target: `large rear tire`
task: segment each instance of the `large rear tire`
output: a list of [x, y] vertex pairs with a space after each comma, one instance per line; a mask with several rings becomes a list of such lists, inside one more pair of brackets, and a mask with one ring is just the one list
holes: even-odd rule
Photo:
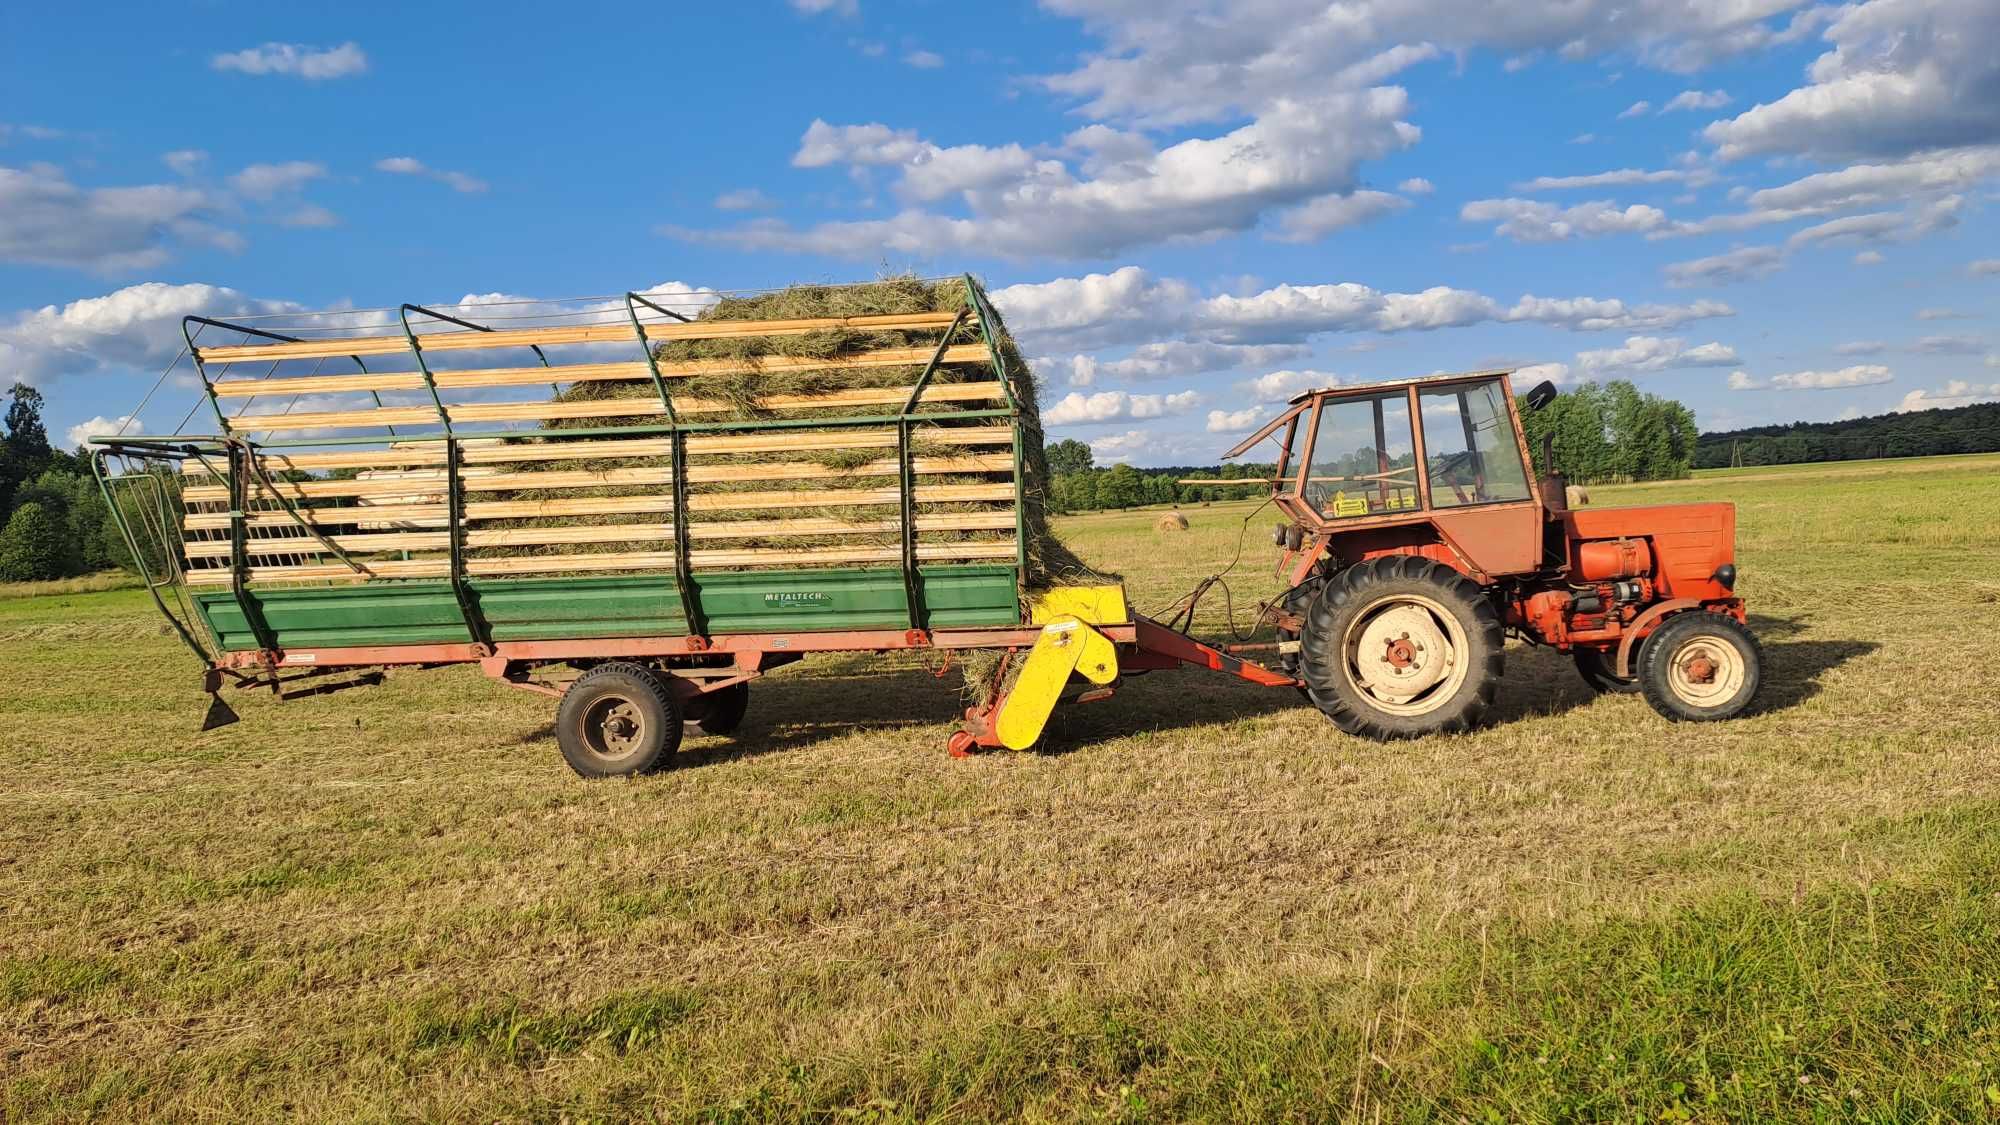
[[1385, 740], [1470, 729], [1492, 703], [1504, 665], [1504, 638], [1498, 616], [1479, 586], [1449, 567], [1417, 556], [1387, 556], [1348, 568], [1329, 580], [1308, 608], [1301, 641], [1302, 673], [1311, 700], [1346, 733]]
[[591, 779], [646, 774], [669, 764], [683, 737], [682, 710], [665, 683], [650, 668], [631, 662], [610, 662], [593, 667], [564, 693], [557, 710], [556, 733], [563, 757], [577, 774]]
[[1639, 677], [1647, 702], [1662, 715], [1674, 721], [1719, 721], [1737, 716], [1752, 702], [1761, 684], [1762, 649], [1751, 630], [1731, 616], [1708, 612], [1690, 611], [1671, 616], [1648, 636], [1641, 652]]

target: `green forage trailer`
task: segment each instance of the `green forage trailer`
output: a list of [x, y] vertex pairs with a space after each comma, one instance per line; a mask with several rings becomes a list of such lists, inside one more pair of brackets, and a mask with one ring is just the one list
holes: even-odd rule
[[670, 763], [686, 724], [725, 734], [742, 718], [754, 679], [815, 652], [986, 649], [1003, 655], [949, 748], [1031, 745], [1066, 686], [1108, 695], [1120, 673], [1194, 662], [1278, 685], [1294, 681], [1129, 613], [1121, 590], [1064, 557], [1040, 509], [1047, 479], [1032, 381], [979, 284], [965, 277], [735, 293], [686, 289], [557, 302], [503, 301], [231, 319], [186, 318], [186, 353], [214, 432], [94, 440], [93, 466], [158, 606], [202, 664], [212, 723], [232, 720], [223, 687], [268, 689], [288, 698], [379, 681], [381, 668], [476, 663], [496, 681], [558, 698], [557, 736], [567, 762], [587, 777], [642, 773]]

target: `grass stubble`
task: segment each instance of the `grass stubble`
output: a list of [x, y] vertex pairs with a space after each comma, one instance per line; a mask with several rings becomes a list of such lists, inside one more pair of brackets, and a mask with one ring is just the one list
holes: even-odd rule
[[[1600, 492], [1599, 504], [1726, 498], [1740, 504], [1742, 584], [1770, 657], [1757, 713], [1726, 726], [1670, 726], [1634, 698], [1591, 698], [1563, 659], [1517, 647], [1489, 729], [1386, 747], [1345, 739], [1294, 697], [1190, 671], [1133, 678], [1113, 701], [1068, 710], [1043, 751], [954, 762], [939, 752], [958, 698], [957, 676], [896, 659], [825, 659], [760, 682], [739, 738], [690, 740], [685, 767], [633, 783], [582, 783], [558, 763], [542, 698], [492, 687], [472, 669], [393, 674], [385, 688], [287, 704], [241, 695], [242, 724], [200, 735], [192, 667], [137, 589], [74, 589], [0, 600], [0, 755], [0, 1119], [1077, 1119], [1970, 1119], [2000, 1112], [2000, 731], [1990, 703], [2000, 624], [2000, 458], [1731, 477]], [[1188, 508], [1193, 528], [1160, 552], [1149, 511], [1068, 517], [1057, 529], [1093, 565], [1123, 573], [1141, 610], [1164, 606], [1232, 555], [1249, 503]], [[1263, 513], [1234, 576], [1240, 620], [1270, 587]], [[1210, 599], [1198, 631], [1221, 632], [1220, 599]]]

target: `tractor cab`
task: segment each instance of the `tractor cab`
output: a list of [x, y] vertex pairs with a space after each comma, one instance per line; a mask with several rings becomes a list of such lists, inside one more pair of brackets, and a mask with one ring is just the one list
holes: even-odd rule
[[1291, 549], [1326, 535], [1374, 532], [1355, 541], [1365, 543], [1417, 525], [1433, 531], [1426, 538], [1470, 563], [1469, 572], [1497, 576], [1535, 570], [1542, 560], [1546, 512], [1535, 480], [1506, 371], [1485, 371], [1309, 391], [1291, 400], [1288, 409], [1224, 456], [1236, 457], [1270, 437], [1279, 443], [1272, 502], [1289, 518]]

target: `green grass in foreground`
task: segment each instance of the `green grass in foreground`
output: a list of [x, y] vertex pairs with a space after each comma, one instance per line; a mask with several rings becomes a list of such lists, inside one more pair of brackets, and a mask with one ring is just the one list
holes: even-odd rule
[[[394, 673], [384, 688], [288, 704], [239, 693], [243, 724], [201, 734], [193, 666], [136, 588], [0, 600], [0, 1120], [1325, 1120], [1981, 1120], [2000, 1116], [2000, 721], [1990, 703], [2000, 621], [2000, 459], [1954, 459], [1894, 472], [1791, 473], [1600, 490], [1600, 504], [1727, 498], [1739, 504], [1742, 584], [1770, 662], [1761, 703], [1740, 721], [1700, 729], [1667, 724], [1636, 699], [1592, 697], [1565, 661], [1516, 646], [1488, 728], [1386, 747], [1343, 738], [1294, 697], [1191, 671], [1134, 678], [1111, 702], [1066, 710], [1044, 752], [956, 762], [941, 755], [958, 679], [908, 659], [822, 659], [759, 682], [741, 738], [691, 740], [682, 768], [628, 783], [580, 783], [556, 760], [545, 699], [494, 687], [470, 669]], [[1254, 504], [1190, 508], [1192, 531], [1156, 533], [1151, 512], [1082, 516], [1060, 526], [1084, 557], [1125, 573], [1136, 604], [1157, 609], [1229, 561]], [[1268, 513], [1255, 515], [1232, 583], [1240, 621], [1269, 590]], [[1197, 631], [1222, 633], [1220, 596], [1204, 604]]]

